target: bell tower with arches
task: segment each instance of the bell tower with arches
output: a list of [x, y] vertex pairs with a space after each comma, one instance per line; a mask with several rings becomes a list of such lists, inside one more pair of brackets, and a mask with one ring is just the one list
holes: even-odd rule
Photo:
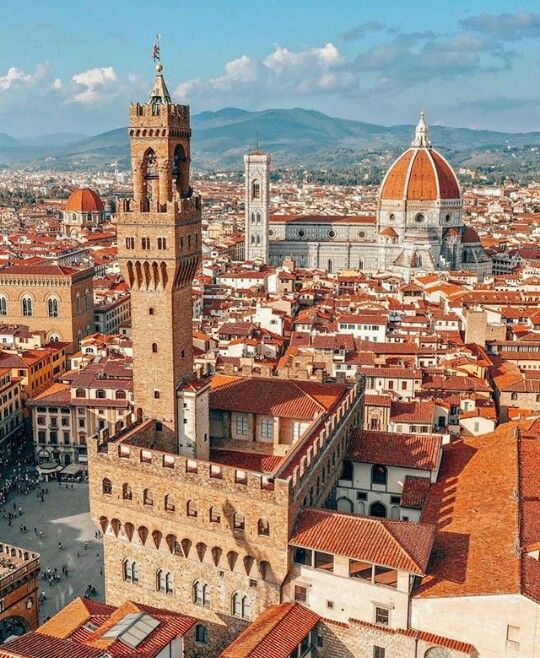
[[260, 259], [266, 264], [269, 260], [269, 180], [271, 156], [257, 149], [244, 155], [245, 170], [245, 260]]
[[201, 202], [190, 186], [190, 115], [188, 106], [173, 103], [166, 85], [158, 54], [155, 81], [148, 103], [131, 103], [130, 110], [129, 134], [133, 177], [133, 198], [120, 202], [118, 216], [118, 247], [120, 266], [131, 291], [132, 318], [134, 398], [141, 417], [156, 420], [164, 430], [170, 430], [172, 439], [177, 429], [177, 413], [176, 390], [183, 380], [193, 375], [192, 334], [192, 282], [201, 257]]

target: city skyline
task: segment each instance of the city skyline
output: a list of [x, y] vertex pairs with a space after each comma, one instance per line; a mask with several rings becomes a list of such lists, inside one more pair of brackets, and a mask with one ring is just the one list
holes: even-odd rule
[[419, 108], [427, 110], [432, 124], [513, 131], [529, 131], [538, 129], [534, 109], [540, 105], [540, 95], [530, 88], [531, 71], [537, 70], [540, 58], [540, 15], [531, 1], [509, 11], [505, 2], [440, 2], [434, 7], [420, 0], [411, 7], [401, 2], [367, 3], [361, 9], [347, 0], [336, 6], [299, 0], [290, 6], [280, 0], [264, 6], [245, 2], [235, 3], [234, 11], [224, 12], [219, 2], [160, 2], [159, 12], [142, 2], [80, 2], [75, 9], [64, 0], [40, 8], [40, 16], [31, 14], [32, 1], [4, 3], [6, 29], [0, 49], [4, 63], [0, 76], [0, 131], [19, 138], [66, 131], [90, 135], [124, 125], [124, 109], [127, 101], [147, 94], [147, 79], [152, 70], [151, 49], [157, 31], [162, 37], [162, 54], [167, 80], [175, 101], [190, 103], [193, 113], [230, 106], [251, 110], [299, 106], [336, 116], [389, 125], [414, 122]]

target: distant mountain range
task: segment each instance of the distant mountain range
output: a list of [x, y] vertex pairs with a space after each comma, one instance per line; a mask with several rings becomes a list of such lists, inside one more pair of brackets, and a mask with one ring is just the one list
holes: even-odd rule
[[[243, 152], [255, 145], [258, 132], [261, 148], [271, 152], [276, 165], [294, 165], [319, 166], [325, 162], [336, 162], [335, 154], [343, 151], [357, 154], [368, 151], [398, 151], [408, 147], [414, 132], [414, 125], [385, 126], [331, 117], [319, 112], [298, 108], [287, 110], [278, 109], [252, 112], [234, 108], [225, 108], [216, 112], [203, 112], [192, 117], [193, 139], [193, 164], [197, 169], [220, 168], [241, 168]], [[0, 165], [9, 167], [24, 166], [60, 169], [76, 169], [113, 166], [124, 168], [129, 167], [129, 152], [126, 128], [120, 128], [90, 137], [65, 133], [61, 133], [30, 139], [17, 139], [0, 132]], [[540, 146], [540, 131], [525, 133], [514, 133], [433, 126], [430, 130], [431, 141], [444, 152], [471, 152], [493, 148]]]

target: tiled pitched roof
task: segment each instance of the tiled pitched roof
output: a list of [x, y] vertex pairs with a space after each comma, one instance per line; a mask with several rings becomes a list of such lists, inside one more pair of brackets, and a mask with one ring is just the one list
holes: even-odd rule
[[232, 450], [211, 449], [210, 454], [210, 461], [214, 463], [231, 466], [240, 469], [254, 471], [260, 473], [272, 473], [280, 465], [284, 458], [283, 456], [278, 456]]
[[435, 405], [434, 401], [422, 401], [414, 400], [412, 401], [393, 401], [391, 405], [391, 419], [393, 422], [416, 423], [432, 423], [434, 419]]
[[32, 632], [15, 639], [3, 646], [3, 650], [9, 653], [2, 654], [0, 651], [0, 658], [4, 655], [25, 658], [102, 658], [104, 652], [100, 649], [75, 643], [67, 639], [62, 639], [46, 635], [36, 632]]
[[420, 575], [425, 573], [433, 541], [435, 526], [423, 523], [411, 524], [407, 522], [393, 521], [373, 517], [355, 516], [321, 509], [307, 508], [300, 513], [294, 533], [290, 540], [291, 544], [338, 555], [346, 556], [353, 559], [362, 560]]
[[220, 654], [219, 658], [288, 658], [292, 652], [318, 623], [320, 618], [317, 614], [296, 603], [286, 603], [269, 607], [249, 626]]
[[520, 591], [520, 558], [515, 549], [519, 536], [518, 489], [518, 430], [516, 424], [508, 423], [498, 428], [492, 433], [451, 443], [443, 448], [443, 459], [438, 481], [431, 486], [422, 516], [423, 521], [437, 524], [437, 531], [427, 575], [416, 593], [420, 597], [437, 597], [516, 593]]
[[356, 432], [351, 439], [347, 457], [353, 461], [364, 463], [389, 465], [407, 468], [432, 470], [437, 467], [441, 445], [441, 436], [425, 434], [420, 435], [361, 430]]
[[424, 505], [430, 486], [430, 482], [429, 478], [406, 475], [404, 480], [400, 504], [403, 507], [411, 509], [422, 509]]
[[215, 375], [211, 381], [210, 404], [211, 409], [216, 409], [249, 413], [266, 414], [284, 418], [290, 418], [312, 420], [335, 406], [347, 391], [346, 387], [342, 385], [329, 385], [311, 382], [276, 379], [241, 377], [222, 375]]

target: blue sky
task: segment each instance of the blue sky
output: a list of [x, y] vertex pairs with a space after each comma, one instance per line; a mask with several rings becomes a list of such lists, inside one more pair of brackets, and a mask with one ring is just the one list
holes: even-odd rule
[[179, 0], [2, 0], [2, 38], [0, 42], [0, 130], [18, 137], [68, 131], [90, 134], [126, 125], [128, 100], [146, 98], [153, 78], [151, 47], [156, 31], [162, 35], [162, 55], [167, 83], [178, 101], [190, 103], [193, 112], [231, 106], [252, 109], [301, 106], [342, 117], [385, 124], [414, 123], [419, 109], [424, 109], [431, 123], [515, 131], [540, 129], [540, 6], [538, 0], [517, 3], [494, 0]]

